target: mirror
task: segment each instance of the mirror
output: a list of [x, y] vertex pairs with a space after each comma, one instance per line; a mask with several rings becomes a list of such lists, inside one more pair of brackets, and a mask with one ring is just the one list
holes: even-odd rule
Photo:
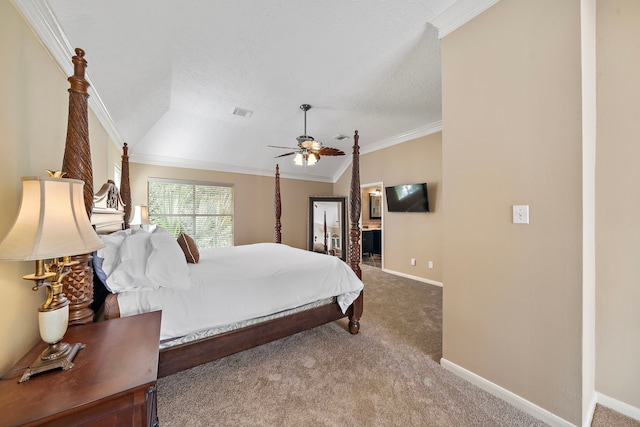
[[308, 250], [336, 256], [346, 261], [346, 226], [345, 197], [309, 197], [309, 204]]
[[382, 211], [382, 198], [381, 194], [369, 193], [369, 199], [370, 219], [381, 219]]

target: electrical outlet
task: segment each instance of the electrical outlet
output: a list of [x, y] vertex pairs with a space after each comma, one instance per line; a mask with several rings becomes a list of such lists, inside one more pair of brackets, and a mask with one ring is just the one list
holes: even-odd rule
[[428, 268], [431, 269], [433, 268], [433, 261], [428, 261]]
[[412, 266], [415, 266], [416, 264], [416, 260], [415, 258], [411, 258], [410, 262]]

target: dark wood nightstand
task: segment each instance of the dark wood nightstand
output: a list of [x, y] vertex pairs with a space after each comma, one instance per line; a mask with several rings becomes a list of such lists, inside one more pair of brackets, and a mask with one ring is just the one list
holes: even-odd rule
[[46, 346], [42, 341], [28, 353], [5, 375], [0, 380], [0, 426], [29, 425], [58, 425], [63, 426], [80, 425], [103, 426], [157, 426], [156, 405], [156, 389], [161, 311], [148, 313], [81, 326], [70, 327], [63, 341], [71, 343], [79, 342], [85, 344], [86, 348], [80, 350], [73, 361], [75, 367], [66, 371], [54, 371], [34, 376], [19, 385], [18, 381], [27, 368]]

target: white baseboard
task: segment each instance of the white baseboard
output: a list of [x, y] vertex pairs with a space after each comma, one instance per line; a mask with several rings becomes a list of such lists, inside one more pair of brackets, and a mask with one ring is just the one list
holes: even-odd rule
[[382, 267], [382, 271], [387, 273], [406, 278], [437, 286], [442, 287], [443, 287], [443, 283], [441, 282], [436, 281], [428, 279], [399, 272], [383, 268]]
[[443, 358], [440, 361], [441, 366], [458, 376], [501, 399], [534, 417], [554, 427], [575, 427], [575, 425], [544, 409], [498, 385], [491, 382]]
[[595, 410], [597, 402], [597, 396], [595, 392], [594, 392], [592, 396], [591, 402], [589, 404], [588, 412], [586, 418], [583, 419], [583, 427], [590, 427], [592, 423]]
[[640, 408], [638, 408], [618, 400], [602, 394], [603, 393], [596, 392], [597, 399], [597, 403], [598, 403], [617, 412], [626, 416], [634, 419], [640, 421]]

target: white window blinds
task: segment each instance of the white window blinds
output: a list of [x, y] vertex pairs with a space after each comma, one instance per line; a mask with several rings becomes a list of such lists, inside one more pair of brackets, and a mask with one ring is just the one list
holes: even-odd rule
[[228, 184], [209, 183], [160, 179], [149, 179], [148, 191], [149, 213], [151, 222], [169, 230], [176, 236], [181, 232], [189, 234], [196, 241], [198, 248], [205, 248], [233, 246], [233, 186]]

